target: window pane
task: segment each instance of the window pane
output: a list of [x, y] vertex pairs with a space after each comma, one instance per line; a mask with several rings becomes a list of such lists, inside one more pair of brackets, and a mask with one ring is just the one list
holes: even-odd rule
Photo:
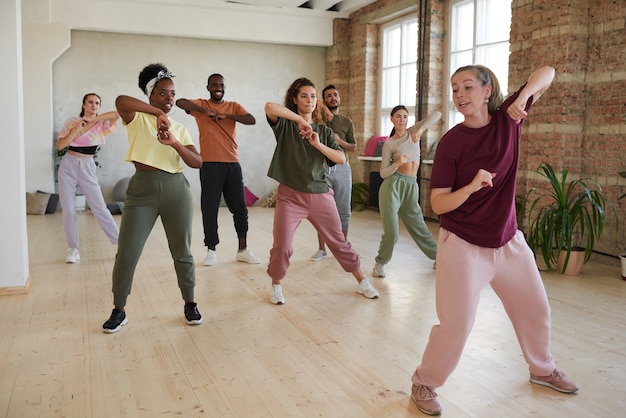
[[[509, 41], [511, 21], [511, 6], [512, 0], [450, 0], [451, 4], [450, 27], [450, 57], [449, 68], [451, 76], [459, 68], [467, 65], [480, 64], [487, 66], [494, 72], [505, 95], [508, 88], [508, 71]], [[448, 84], [448, 97], [447, 104], [448, 124], [449, 128], [462, 121], [463, 117], [454, 107], [450, 85]]]
[[392, 68], [383, 71], [382, 78], [382, 98], [381, 96], [382, 107], [390, 108], [398, 104], [399, 99], [400, 73], [399, 68]]
[[474, 63], [473, 59], [473, 55], [471, 50], [461, 52], [452, 54], [450, 58], [450, 76], [459, 68], [464, 66], [471, 65]]
[[509, 39], [510, 35], [511, 13], [511, 5], [509, 1], [495, 0], [478, 0], [476, 25], [477, 27], [476, 44], [484, 44], [504, 41]]
[[464, 119], [463, 115], [454, 108], [449, 112], [448, 117], [448, 121], [449, 127], [452, 127], [462, 122]]
[[485, 65], [491, 69], [498, 79], [502, 90], [505, 95], [508, 90], [508, 68], [509, 46], [509, 42], [496, 44], [476, 48], [476, 63]]
[[474, 28], [474, 4], [472, 0], [463, 1], [452, 6], [452, 13], [451, 26], [452, 30], [451, 37], [451, 52], [455, 52], [460, 50], [472, 48], [474, 40], [473, 38]]
[[391, 123], [390, 116], [389, 117], [390, 112], [386, 112], [385, 114], [381, 116], [381, 119], [380, 124], [381, 128], [379, 134], [382, 135], [388, 136], [390, 133], [393, 126]]
[[402, 81], [401, 83], [402, 89], [400, 92], [400, 102], [395, 104], [402, 104], [408, 107], [413, 107], [416, 105], [417, 85], [417, 65], [413, 63], [401, 67], [402, 75]]
[[417, 19], [404, 23], [406, 24], [402, 26], [404, 30], [402, 42], [403, 40], [402, 50], [403, 54], [402, 59], [402, 63], [417, 62], [418, 50], [418, 28]]
[[400, 65], [401, 51], [401, 29], [400, 25], [394, 25], [384, 30], [383, 37], [383, 68]]
[[388, 135], [392, 127], [389, 114], [392, 108], [399, 104], [403, 104], [413, 111], [416, 103], [417, 64], [419, 43], [418, 22], [416, 13], [412, 13], [381, 28], [381, 50], [380, 54], [381, 64], [380, 77], [379, 134]]

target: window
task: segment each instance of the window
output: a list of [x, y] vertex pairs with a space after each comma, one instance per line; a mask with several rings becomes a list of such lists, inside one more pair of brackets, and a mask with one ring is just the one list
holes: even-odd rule
[[409, 127], [414, 123], [414, 111], [416, 104], [416, 100], [418, 41], [418, 24], [417, 17], [413, 15], [393, 21], [381, 27], [381, 72], [379, 120], [379, 135], [389, 135], [393, 126], [390, 120], [390, 111], [397, 105], [401, 104], [406, 106], [410, 114]]
[[[505, 95], [508, 88], [508, 73], [509, 39], [511, 19], [511, 0], [452, 0], [450, 14], [450, 49], [449, 76], [453, 74], [456, 69], [466, 65], [481, 64], [490, 68], [495, 74]], [[455, 109], [452, 99], [451, 89], [448, 82], [448, 122], [449, 128], [462, 121], [463, 117]]]

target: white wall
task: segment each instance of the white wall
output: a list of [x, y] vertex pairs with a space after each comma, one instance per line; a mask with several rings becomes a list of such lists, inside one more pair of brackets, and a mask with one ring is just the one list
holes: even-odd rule
[[[209, 74], [216, 72], [225, 76], [226, 86], [225, 99], [239, 102], [257, 119], [256, 126], [237, 125], [240, 160], [244, 174], [244, 182], [252, 192], [261, 198], [274, 189], [276, 183], [266, 175], [275, 144], [274, 136], [265, 119], [263, 108], [267, 100], [282, 103], [287, 86], [296, 78], [306, 76], [321, 88], [325, 74], [325, 48], [244, 42], [105, 33], [101, 32], [72, 31], [71, 46], [54, 64], [52, 73], [54, 132], [50, 132], [48, 145], [42, 147], [49, 150], [64, 121], [80, 112], [82, 96], [88, 92], [97, 92], [102, 98], [102, 111], [114, 110], [114, 100], [120, 93], [146, 100], [136, 83], [138, 74], [145, 65], [154, 62], [162, 62], [176, 75], [175, 82], [177, 97], [194, 98], [208, 98], [206, 83]], [[120, 124], [118, 131], [107, 138], [107, 144], [102, 147], [97, 157], [101, 165], [98, 174], [106, 200], [112, 201], [111, 192], [117, 181], [133, 174], [133, 165], [124, 161], [127, 146], [126, 129]], [[179, 108], [169, 115], [187, 126], [197, 145], [198, 133], [195, 120]], [[198, 205], [200, 188], [197, 170], [185, 169]]]
[[26, 204], [24, 176], [24, 164], [23, 96], [22, 81], [21, 24], [19, 0], [5, 0], [0, 3], [0, 49], [3, 59], [3, 88], [5, 95], [0, 103], [0, 111], [3, 116], [3, 151], [0, 155], [0, 165], [3, 180], [0, 184], [0, 193], [3, 197], [4, 205], [0, 222], [0, 229], [4, 237], [0, 253], [0, 289], [9, 292], [13, 290], [19, 291], [25, 287], [29, 275], [26, 221]]

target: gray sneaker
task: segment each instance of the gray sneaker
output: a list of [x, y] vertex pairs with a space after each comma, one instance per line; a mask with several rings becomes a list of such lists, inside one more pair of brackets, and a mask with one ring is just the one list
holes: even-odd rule
[[373, 269], [372, 275], [375, 277], [384, 278], [385, 276], [384, 268], [384, 264], [380, 263], [376, 263]]
[[327, 255], [326, 251], [322, 250], [318, 250], [314, 255], [310, 257], [310, 260], [315, 262], [320, 261], [325, 258], [326, 258]]

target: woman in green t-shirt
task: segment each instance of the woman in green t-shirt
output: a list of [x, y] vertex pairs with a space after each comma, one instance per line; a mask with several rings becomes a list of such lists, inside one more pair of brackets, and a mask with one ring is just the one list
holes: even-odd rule
[[352, 273], [358, 282], [356, 293], [361, 294], [370, 299], [378, 298], [378, 292], [373, 286], [370, 279], [365, 277], [360, 268], [360, 259], [343, 234], [339, 217], [332, 193], [325, 179], [324, 161], [330, 165], [343, 164], [346, 158], [345, 154], [334, 140], [332, 130], [323, 124], [320, 110], [317, 106], [318, 98], [314, 84], [306, 78], [301, 78], [294, 81], [287, 91], [283, 105], [268, 102], [264, 107], [267, 119], [274, 132], [277, 142], [276, 148], [267, 174], [280, 183], [277, 192], [277, 202], [274, 217], [273, 235], [274, 239], [267, 272], [272, 279], [271, 304], [285, 304], [280, 282], [286, 274], [293, 251], [293, 241], [297, 228], [303, 219], [307, 219], [324, 239], [328, 247], [345, 271]]

